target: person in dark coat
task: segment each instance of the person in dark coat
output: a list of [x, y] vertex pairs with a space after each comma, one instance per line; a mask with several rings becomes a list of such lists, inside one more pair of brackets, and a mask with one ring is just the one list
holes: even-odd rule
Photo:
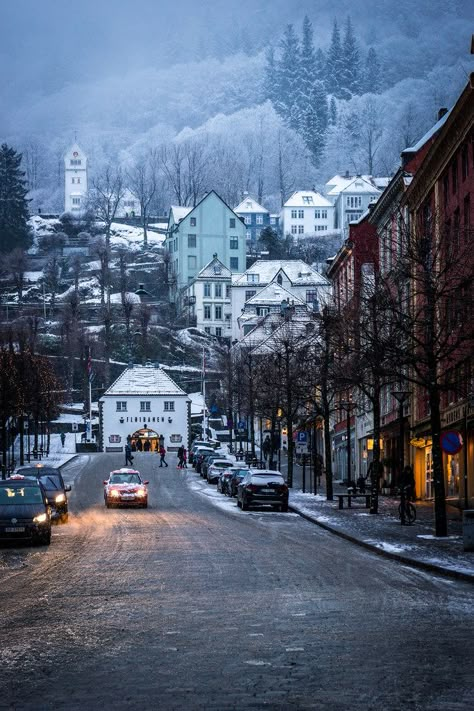
[[166, 450], [164, 446], [162, 445], [161, 445], [159, 450], [160, 458], [160, 465], [158, 466], [162, 467], [164, 465], [163, 464], [167, 467], [169, 466], [165, 460]]
[[181, 445], [178, 449], [177, 453], [178, 461], [178, 468], [183, 468], [183, 453], [184, 447]]
[[403, 470], [398, 482], [400, 490], [401, 489], [405, 488], [405, 496], [408, 501], [415, 500], [415, 479], [413, 470], [410, 465], [406, 465]]
[[144, 450], [145, 452], [149, 452], [150, 450], [150, 441], [148, 440], [146, 440], [144, 444]]
[[128, 442], [125, 446], [125, 465], [130, 464], [131, 467], [133, 464], [133, 460], [132, 451], [129, 443]]

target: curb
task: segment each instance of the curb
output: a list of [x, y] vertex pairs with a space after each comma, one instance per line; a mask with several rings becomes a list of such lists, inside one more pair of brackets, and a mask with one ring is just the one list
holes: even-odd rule
[[415, 559], [396, 553], [384, 550], [357, 538], [352, 535], [340, 530], [325, 523], [308, 514], [301, 511], [296, 507], [290, 504], [289, 509], [306, 520], [319, 526], [325, 530], [381, 556], [392, 559], [404, 564], [448, 577], [474, 583], [474, 574], [442, 567], [435, 564]]

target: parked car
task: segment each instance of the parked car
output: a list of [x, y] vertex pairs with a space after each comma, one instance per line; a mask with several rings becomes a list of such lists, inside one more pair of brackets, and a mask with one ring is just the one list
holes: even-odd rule
[[220, 475], [220, 473], [223, 469], [227, 469], [232, 463], [231, 461], [221, 458], [217, 458], [212, 461], [208, 466], [206, 475], [208, 483], [212, 484], [217, 483]]
[[257, 505], [270, 505], [275, 508], [279, 508], [283, 512], [288, 512], [288, 488], [281, 473], [269, 470], [257, 470], [251, 469], [244, 477], [237, 487], [237, 505], [241, 507], [244, 511], [249, 509], [250, 506]]
[[200, 473], [203, 478], [207, 478], [207, 474], [209, 466], [217, 459], [224, 459], [226, 455], [221, 451], [213, 451], [213, 454], [208, 454], [202, 458], [201, 467]]
[[37, 464], [22, 466], [16, 469], [16, 473], [21, 475], [26, 478], [37, 480], [41, 483], [46, 493], [51, 510], [52, 520], [60, 519], [63, 523], [68, 520], [68, 502], [67, 493], [71, 491], [71, 486], [65, 484], [60, 469], [47, 465]]
[[195, 453], [198, 447], [205, 447], [209, 448], [207, 444], [204, 440], [195, 440], [192, 444], [189, 453], [188, 460], [192, 465], [195, 454]]
[[227, 485], [227, 490], [223, 493], [225, 493], [231, 497], [235, 497], [237, 494], [237, 489], [238, 485], [242, 480], [249, 472], [249, 468], [238, 464], [234, 465], [230, 471], [231, 473]]
[[197, 464], [199, 459], [202, 454], [212, 454], [215, 452], [212, 448], [205, 446], [200, 445], [195, 448], [192, 463], [193, 467], [197, 470]]
[[194, 458], [193, 465], [195, 468], [197, 473], [202, 473], [202, 464], [206, 457], [215, 455], [215, 450], [208, 448], [198, 448]]
[[14, 474], [10, 479], [0, 481], [0, 539], [7, 540], [29, 540], [36, 544], [49, 545], [51, 540], [51, 510], [45, 490], [38, 479], [26, 478], [19, 474]]
[[135, 506], [147, 508], [148, 502], [148, 481], [143, 481], [138, 470], [127, 468], [121, 468], [110, 473], [108, 480], [104, 480], [104, 500], [107, 508], [118, 506]]
[[231, 476], [233, 470], [231, 466], [221, 470], [217, 484], [217, 489], [220, 493], [227, 494], [228, 490], [228, 482]]

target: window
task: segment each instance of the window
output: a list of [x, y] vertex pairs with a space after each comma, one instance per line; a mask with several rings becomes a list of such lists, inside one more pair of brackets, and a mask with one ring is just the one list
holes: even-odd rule
[[231, 237], [230, 242], [230, 249], [236, 250], [239, 247], [238, 242], [238, 238], [236, 237]]
[[256, 224], [258, 225], [262, 225], [263, 223], [263, 215], [257, 215], [256, 220]]
[[304, 234], [304, 225], [298, 225], [298, 234]]
[[80, 205], [81, 201], [82, 200], [78, 197], [73, 197], [72, 200], [72, 204], [75, 205]]
[[215, 308], [215, 320], [222, 320], [222, 306], [220, 305], [216, 305]]
[[317, 291], [315, 290], [309, 290], [307, 291], [306, 292], [306, 303], [313, 303], [317, 301]]
[[253, 297], [256, 293], [256, 290], [246, 290], [245, 293], [245, 301], [247, 301]]
[[209, 304], [205, 304], [203, 307], [204, 315], [204, 319], [207, 320], [211, 320], [211, 305]]
[[229, 284], [227, 284], [225, 294], [226, 294], [226, 298], [230, 298], [231, 294], [231, 285]]
[[314, 213], [315, 220], [316, 219], [320, 219], [321, 217], [321, 210], [317, 209], [316, 209]]
[[195, 227], [197, 223], [196, 221], [196, 217], [191, 217], [190, 220], [190, 226]]
[[271, 225], [275, 225], [276, 223], [276, 218], [274, 217], [270, 217], [270, 223]]
[[188, 248], [196, 248], [197, 244], [197, 241], [196, 234], [188, 234]]
[[280, 285], [282, 285], [283, 281], [283, 278], [281, 274], [278, 274], [277, 279], [277, 283]]
[[250, 230], [247, 230], [246, 233], [246, 238], [247, 240], [251, 240], [252, 236], [252, 234]]
[[322, 219], [327, 219], [328, 215], [327, 210], [323, 209], [321, 212], [321, 215]]
[[245, 219], [245, 224], [247, 225], [251, 225], [252, 219], [251, 221], [251, 216], [246, 216]]
[[80, 166], [82, 161], [80, 160], [82, 159], [71, 159], [70, 161], [70, 165], [73, 166]]
[[299, 209], [298, 212], [298, 218], [300, 219], [304, 219], [304, 211], [303, 209]]
[[327, 226], [323, 225], [319, 225], [315, 226], [315, 231], [320, 232], [326, 232], [327, 230]]
[[257, 316], [266, 316], [269, 312], [269, 307], [258, 307], [257, 306], [256, 311]]
[[216, 337], [222, 337], [222, 328], [220, 327], [216, 327], [215, 332]]
[[171, 412], [175, 410], [175, 402], [173, 401], [164, 401], [164, 411], [167, 412]]
[[313, 197], [311, 196], [303, 196], [302, 199], [303, 204], [308, 205], [312, 205], [313, 203]]
[[217, 282], [214, 286], [214, 293], [216, 298], [222, 298], [222, 284], [218, 283]]
[[204, 329], [205, 333], [209, 335], [211, 334], [211, 330], [210, 327], [205, 327]]
[[259, 274], [253, 273], [248, 273], [247, 276], [247, 283], [258, 283], [259, 281]]
[[233, 271], [238, 271], [239, 263], [238, 257], [231, 257], [230, 260], [230, 269]]
[[291, 234], [297, 234], [297, 227], [296, 225], [292, 225], [291, 228]]
[[211, 297], [211, 284], [209, 283], [204, 283], [204, 297]]
[[296, 219], [297, 217], [297, 211], [296, 209], [292, 209], [291, 212], [291, 217], [292, 219]]
[[143, 412], [150, 412], [151, 410], [151, 401], [140, 401], [140, 411]]
[[191, 270], [195, 270], [197, 267], [197, 257], [193, 255], [188, 255], [188, 269]]
[[125, 401], [116, 401], [116, 411], [119, 412], [126, 412], [127, 410], [127, 402]]
[[236, 226], [236, 218], [230, 218], [229, 221], [229, 227], [231, 228], [235, 228]]
[[214, 274], [219, 275], [221, 274], [221, 269], [220, 265], [216, 264], [215, 266], [214, 264], [213, 270]]

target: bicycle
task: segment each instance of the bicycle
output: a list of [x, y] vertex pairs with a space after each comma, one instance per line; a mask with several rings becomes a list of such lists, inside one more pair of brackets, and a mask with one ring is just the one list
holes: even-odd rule
[[403, 487], [401, 494], [401, 501], [398, 508], [398, 514], [402, 525], [410, 525], [414, 523], [416, 519], [416, 507], [409, 499], [411, 487]]

